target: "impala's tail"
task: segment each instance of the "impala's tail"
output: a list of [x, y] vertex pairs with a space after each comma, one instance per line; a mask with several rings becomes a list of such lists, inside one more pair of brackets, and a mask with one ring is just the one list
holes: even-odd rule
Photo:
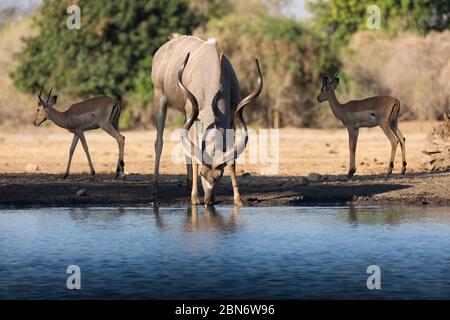
[[400, 101], [398, 100], [397, 99], [391, 111], [391, 113], [389, 119], [389, 120], [391, 127], [396, 128], [397, 128], [398, 124], [398, 119], [400, 112]]
[[110, 116], [110, 120], [113, 126], [116, 130], [119, 130], [119, 121], [122, 108], [122, 102], [118, 100], [117, 101], [115, 105], [114, 105]]

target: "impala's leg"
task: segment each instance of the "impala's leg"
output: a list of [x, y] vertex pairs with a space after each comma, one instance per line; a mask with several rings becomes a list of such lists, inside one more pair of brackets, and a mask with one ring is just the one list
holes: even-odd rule
[[392, 128], [392, 130], [396, 136], [400, 144], [402, 152], [402, 169], [401, 173], [402, 175], [405, 174], [406, 170], [407, 163], [406, 160], [406, 140], [405, 138], [400, 131], [398, 127], [398, 122], [397, 120], [393, 123]]
[[385, 126], [381, 126], [385, 134], [389, 140], [391, 144], [391, 153], [390, 160], [387, 171], [386, 176], [389, 176], [392, 172], [394, 166], [394, 162], [396, 151], [398, 145], [398, 141], [396, 136], [388, 124]]
[[101, 126], [103, 130], [107, 132], [110, 135], [117, 141], [119, 150], [119, 155], [118, 162], [116, 170], [115, 177], [116, 179], [121, 173], [123, 176], [124, 170], [124, 153], [125, 137], [117, 130], [110, 124], [102, 126]]
[[352, 177], [356, 171], [355, 158], [356, 149], [358, 136], [359, 132], [359, 129], [357, 128], [348, 127], [349, 139], [350, 160], [350, 164], [349, 169], [347, 176], [348, 179], [352, 178]]
[[[191, 165], [191, 169], [192, 177], [191, 175], [192, 182], [191, 199], [191, 203], [194, 205], [199, 205], [200, 203], [199, 197], [198, 194], [198, 173], [199, 165], [196, 161], [193, 152], [191, 155], [191, 160], [193, 161]], [[198, 133], [197, 126], [194, 126], [194, 131], [193, 129], [194, 137], [195, 137], [193, 141], [197, 141], [197, 137]]]
[[232, 164], [230, 164], [230, 168], [231, 174], [230, 173], [232, 183], [234, 199], [234, 205], [238, 207], [242, 206], [242, 201], [240, 196], [237, 178], [236, 171], [236, 164], [234, 163]]
[[69, 174], [71, 164], [74, 151], [79, 140], [79, 136], [76, 134], [74, 134], [70, 149], [69, 156], [69, 158], [67, 166], [63, 179], [67, 178]]
[[158, 202], [159, 190], [158, 181], [160, 161], [163, 145], [163, 135], [165, 123], [167, 112], [168, 100], [166, 96], [162, 95], [160, 98], [160, 107], [156, 119], [157, 137], [155, 143], [155, 165], [154, 169], [153, 192], [153, 202], [156, 203]]
[[90, 169], [91, 175], [94, 176], [95, 174], [94, 166], [93, 166], [89, 152], [88, 146], [83, 132], [78, 132], [80, 133], [77, 133], [81, 141], [82, 145], [87, 157]]

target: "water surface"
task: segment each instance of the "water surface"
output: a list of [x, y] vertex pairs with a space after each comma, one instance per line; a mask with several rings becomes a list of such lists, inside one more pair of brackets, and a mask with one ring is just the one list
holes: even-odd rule
[[[23, 298], [79, 299], [83, 298], [168, 299], [254, 298], [273, 299], [327, 299], [371, 298], [380, 299], [404, 299], [431, 298], [450, 299], [450, 208], [393, 208], [303, 207], [243, 208], [238, 211], [230, 207], [220, 207], [209, 211], [200, 206], [197, 210], [189, 208], [162, 208], [157, 211], [149, 208], [57, 208], [0, 210], [0, 299]], [[68, 290], [66, 286], [68, 264], [81, 267], [81, 290]], [[366, 269], [370, 265], [378, 265], [381, 269], [381, 290], [368, 290]]]

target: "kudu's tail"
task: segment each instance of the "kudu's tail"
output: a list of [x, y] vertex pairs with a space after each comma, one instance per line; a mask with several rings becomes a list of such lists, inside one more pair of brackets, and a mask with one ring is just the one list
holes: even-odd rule
[[122, 108], [122, 101], [119, 100], [118, 99], [113, 107], [110, 117], [110, 120], [113, 126], [116, 130], [119, 130], [119, 121]]

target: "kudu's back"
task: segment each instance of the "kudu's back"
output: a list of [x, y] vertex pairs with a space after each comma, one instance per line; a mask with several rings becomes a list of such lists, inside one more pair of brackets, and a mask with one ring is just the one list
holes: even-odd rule
[[220, 53], [215, 40], [204, 41], [195, 37], [189, 36], [180, 36], [176, 35], [159, 49], [154, 56], [152, 64], [152, 79], [155, 89], [156, 95], [163, 94], [168, 98], [171, 105], [183, 111], [186, 103], [186, 97], [178, 86], [178, 72], [187, 54], [190, 53], [190, 58], [183, 75], [183, 82], [195, 96], [198, 99], [200, 111], [199, 119], [202, 119], [204, 106], [212, 106], [217, 98], [217, 92], [222, 91], [226, 106], [221, 106], [227, 114], [233, 110], [229, 110], [231, 101], [231, 109], [240, 101], [239, 86], [233, 68], [227, 59]]

